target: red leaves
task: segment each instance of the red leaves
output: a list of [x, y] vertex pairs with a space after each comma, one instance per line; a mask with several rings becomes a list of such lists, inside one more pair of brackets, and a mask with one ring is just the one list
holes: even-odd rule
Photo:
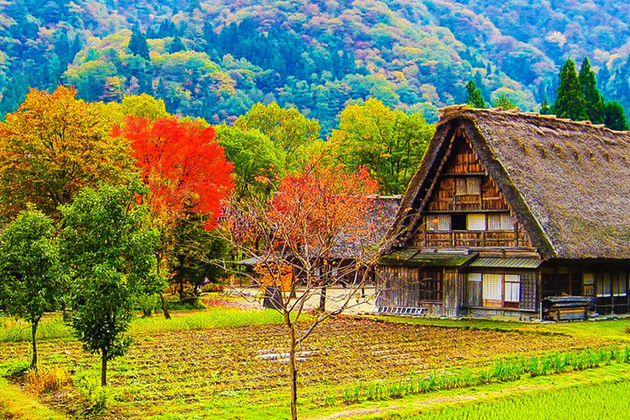
[[269, 202], [268, 218], [275, 227], [279, 238], [303, 245], [308, 244], [323, 248], [329, 248], [335, 245], [341, 235], [361, 235], [361, 231], [365, 226], [365, 217], [370, 205], [368, 196], [378, 191], [378, 186], [364, 167], [352, 174], [348, 174], [337, 168], [325, 167], [327, 168], [314, 167], [304, 173], [285, 177], [281, 182], [278, 193]]
[[211, 127], [203, 128], [200, 124], [192, 122], [181, 123], [175, 119], [164, 118], [151, 121], [135, 117], [129, 117], [125, 125], [119, 132], [130, 141], [135, 159], [143, 180], [149, 187], [149, 202], [155, 212], [164, 217], [177, 219], [192, 213], [207, 217], [206, 228], [213, 228], [220, 213], [220, 201], [226, 197], [234, 186], [231, 175], [233, 165], [225, 159], [223, 148], [215, 142], [215, 130]]

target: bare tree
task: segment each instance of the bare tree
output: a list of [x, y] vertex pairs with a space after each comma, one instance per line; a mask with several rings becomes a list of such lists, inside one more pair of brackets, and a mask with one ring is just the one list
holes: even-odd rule
[[[365, 219], [371, 205], [370, 195], [376, 191], [377, 185], [364, 169], [349, 175], [335, 169], [314, 167], [301, 174], [286, 177], [281, 182], [277, 193], [267, 200], [252, 199], [247, 202], [233, 203], [226, 213], [225, 226], [230, 233], [233, 246], [245, 256], [256, 261], [257, 278], [265, 287], [273, 307], [282, 314], [289, 336], [289, 354], [288, 361], [290, 377], [292, 418], [297, 420], [298, 371], [295, 357], [300, 346], [322, 322], [354, 305], [362, 303], [362, 290], [376, 258], [376, 248], [373, 243], [375, 226]], [[331, 310], [311, 312], [309, 317], [303, 316], [324, 288], [341, 282], [345, 285], [344, 293], [336, 295]], [[349, 244], [356, 250], [352, 259], [338, 257], [338, 249]]]

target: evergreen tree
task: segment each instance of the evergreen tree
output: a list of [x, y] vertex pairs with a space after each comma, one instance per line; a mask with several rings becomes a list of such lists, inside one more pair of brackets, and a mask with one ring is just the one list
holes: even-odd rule
[[541, 105], [539, 112], [542, 115], [549, 115], [553, 114], [553, 112], [549, 103], [546, 95], [544, 95], [542, 100]]
[[5, 87], [2, 93], [2, 98], [0, 101], [0, 118], [4, 119], [4, 115], [11, 112], [14, 112], [24, 100], [28, 91], [28, 82], [23, 73], [18, 73], [12, 77]]
[[616, 101], [612, 101], [605, 104], [604, 113], [604, 122], [605, 126], [611, 129], [616, 130], [622, 131], [630, 129], [628, 125], [623, 107]]
[[578, 76], [583, 95], [586, 102], [586, 113], [590, 121], [595, 124], [600, 124], [604, 122], [604, 101], [596, 86], [596, 81], [595, 74], [591, 68], [590, 63], [586, 56], [584, 59]]
[[167, 51], [172, 54], [173, 53], [181, 51], [186, 51], [186, 48], [178, 34], [175, 34], [171, 43], [167, 46]]
[[586, 102], [583, 95], [578, 76], [573, 60], [567, 59], [562, 67], [559, 78], [559, 84], [557, 90], [557, 97], [554, 106], [554, 111], [557, 116], [561, 118], [569, 118], [576, 121], [589, 119], [586, 112]]
[[486, 104], [481, 94], [481, 92], [476, 86], [474, 81], [470, 80], [466, 86], [467, 92], [467, 102], [471, 107], [478, 108], [486, 108]]
[[137, 28], [133, 30], [128, 46], [129, 51], [133, 54], [141, 57], [148, 61], [150, 60], [149, 47], [144, 34]]

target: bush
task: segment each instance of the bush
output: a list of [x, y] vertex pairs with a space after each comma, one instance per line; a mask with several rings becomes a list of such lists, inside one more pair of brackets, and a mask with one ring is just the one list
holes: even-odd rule
[[157, 295], [142, 295], [137, 298], [136, 304], [137, 302], [137, 308], [142, 311], [145, 317], [151, 316], [159, 307], [159, 301]]

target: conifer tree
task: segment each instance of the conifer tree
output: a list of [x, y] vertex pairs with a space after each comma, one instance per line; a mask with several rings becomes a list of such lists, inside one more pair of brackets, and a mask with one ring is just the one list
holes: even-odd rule
[[542, 100], [541, 105], [539, 112], [542, 115], [548, 115], [553, 114], [551, 107], [549, 103], [546, 95], [544, 95]]
[[171, 43], [167, 46], [167, 51], [172, 54], [181, 51], [186, 51], [186, 48], [179, 35], [176, 33]]
[[150, 60], [149, 47], [144, 34], [138, 29], [134, 29], [128, 45], [130, 52], [135, 55], [138, 55], [146, 60]]
[[616, 130], [622, 131], [630, 129], [627, 122], [625, 117], [625, 113], [623, 107], [616, 101], [612, 101], [605, 104], [604, 115], [604, 122], [605, 126], [611, 129]]
[[591, 68], [590, 63], [586, 56], [584, 59], [578, 76], [583, 95], [586, 103], [586, 113], [590, 121], [595, 124], [600, 124], [604, 122], [604, 101], [596, 86], [596, 81], [595, 74]]
[[585, 101], [580, 84], [574, 61], [568, 58], [563, 65], [560, 74], [556, 102], [554, 105], [554, 111], [557, 116], [561, 118], [569, 118], [576, 121], [586, 120], [588, 117], [586, 111]]
[[470, 80], [466, 86], [468, 98], [467, 102], [471, 107], [478, 108], [486, 108], [485, 100], [482, 97], [480, 89], [477, 88], [474, 81]]

